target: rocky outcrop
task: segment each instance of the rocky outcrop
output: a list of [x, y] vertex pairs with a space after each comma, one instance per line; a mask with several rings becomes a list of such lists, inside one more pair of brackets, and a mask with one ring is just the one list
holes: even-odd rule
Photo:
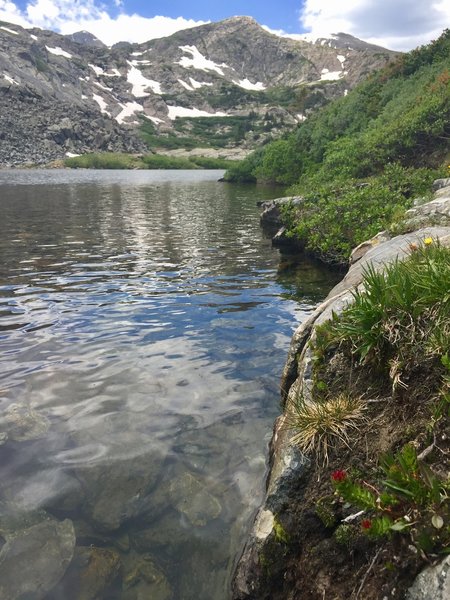
[[[281, 383], [283, 414], [276, 420], [270, 447], [270, 468], [265, 499], [256, 516], [252, 531], [236, 569], [233, 585], [233, 600], [258, 600], [303, 597], [296, 586], [295, 575], [291, 573], [293, 562], [287, 558], [290, 535], [302, 540], [304, 551], [319, 567], [306, 576], [316, 580], [317, 598], [327, 595], [332, 586], [330, 565], [320, 563], [319, 549], [314, 547], [316, 543], [317, 517], [304, 509], [306, 488], [311, 482], [311, 464], [290, 441], [293, 435], [289, 422], [288, 410], [299, 394], [308, 399], [313, 385], [312, 376], [312, 364], [313, 358], [309, 343], [314, 337], [316, 327], [338, 314], [353, 300], [352, 291], [362, 284], [364, 270], [370, 265], [377, 270], [382, 270], [387, 263], [405, 258], [428, 238], [450, 246], [450, 224], [438, 226], [424, 226], [412, 232], [394, 237], [380, 235], [360, 246], [353, 256], [353, 263], [344, 279], [332, 290], [327, 298], [304, 323], [299, 326], [293, 336]], [[436, 567], [425, 570], [413, 585], [412, 579], [407, 583], [412, 586], [407, 596], [408, 600], [420, 600], [448, 597], [447, 575], [449, 566], [447, 559]], [[433, 202], [414, 208], [414, 218], [423, 225], [428, 225], [427, 216], [434, 222], [435, 206], [439, 203], [439, 213], [447, 215], [450, 208], [450, 179], [440, 185]], [[335, 586], [330, 597], [341, 598]], [[389, 595], [380, 590], [377, 599]], [[320, 542], [324, 548], [327, 543], [326, 536]], [[350, 564], [349, 569], [358, 568]], [[343, 560], [336, 556], [335, 561]], [[294, 589], [300, 594], [296, 597]]]
[[[339, 34], [331, 44], [296, 41], [270, 34], [249, 17], [235, 17], [227, 20], [178, 32], [174, 35], [140, 44], [117, 44], [111, 50], [86, 31], [65, 36], [39, 29], [26, 30], [14, 24], [3, 24], [0, 29], [0, 166], [14, 166], [30, 163], [41, 164], [68, 154], [80, 154], [89, 151], [141, 152], [145, 146], [137, 133], [142, 117], [146, 118], [147, 132], [190, 137], [193, 124], [186, 120], [174, 127], [176, 117], [224, 116], [229, 117], [252, 117], [243, 130], [228, 138], [228, 145], [251, 148], [268, 136], [290, 129], [317, 107], [331, 98], [342, 95], [372, 70], [383, 66], [394, 53]], [[266, 91], [277, 86], [292, 87], [292, 99], [296, 97], [295, 88], [304, 83], [302, 100], [292, 107], [276, 103]], [[208, 143], [212, 131], [223, 136], [239, 125], [239, 119], [212, 124], [204, 141]]]
[[417, 578], [409, 590], [406, 596], [406, 600], [445, 600], [450, 598], [450, 557], [448, 557], [435, 566], [425, 569]]
[[263, 227], [277, 228], [281, 227], [282, 223], [281, 215], [282, 207], [288, 205], [296, 206], [302, 203], [302, 197], [293, 196], [295, 197], [285, 197], [267, 201], [261, 204], [262, 212], [260, 218], [260, 222]]

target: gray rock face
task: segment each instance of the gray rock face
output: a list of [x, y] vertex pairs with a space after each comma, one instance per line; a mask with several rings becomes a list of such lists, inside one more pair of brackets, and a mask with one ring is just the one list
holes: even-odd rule
[[17, 529], [3, 530], [2, 534], [6, 541], [0, 552], [0, 598], [7, 600], [22, 600], [27, 597], [36, 600], [44, 598], [63, 576], [73, 556], [75, 544], [75, 536], [72, 522], [67, 519], [61, 522], [48, 517], [43, 517], [40, 521], [30, 526]]
[[445, 226], [450, 225], [450, 179], [437, 180], [438, 187], [435, 186], [436, 191], [434, 200], [423, 205], [415, 207], [407, 211], [405, 217], [405, 227], [412, 230], [426, 225]]
[[295, 206], [302, 203], [302, 197], [283, 197], [261, 203], [262, 212], [260, 218], [261, 225], [267, 227], [281, 227], [281, 211], [282, 207], [288, 204], [292, 204]]
[[[26, 30], [13, 24], [0, 28], [0, 166], [14, 166], [30, 163], [45, 163], [69, 154], [78, 154], [91, 151], [140, 152], [146, 149], [136, 131], [142, 116], [146, 116], [148, 125], [160, 133], [171, 131], [179, 135], [189, 135], [173, 129], [176, 116], [203, 115], [248, 116], [251, 110], [268, 129], [259, 136], [290, 129], [318, 104], [341, 95], [370, 71], [385, 64], [393, 53], [356, 40], [343, 46], [296, 41], [269, 34], [249, 17], [238, 17], [178, 32], [174, 35], [140, 44], [118, 44], [109, 49], [87, 31], [65, 36], [38, 29]], [[297, 86], [305, 83], [306, 97], [315, 98], [290, 111], [273, 103], [264, 90], [278, 86]], [[239, 143], [244, 147], [255, 145], [256, 140], [250, 130]], [[306, 85], [315, 82], [314, 90]]]
[[406, 595], [406, 600], [448, 600], [450, 597], [450, 557], [448, 557], [435, 566], [425, 569], [416, 579]]

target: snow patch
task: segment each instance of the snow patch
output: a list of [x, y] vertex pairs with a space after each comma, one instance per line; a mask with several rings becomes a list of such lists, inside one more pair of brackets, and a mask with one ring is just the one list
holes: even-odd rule
[[182, 80], [180, 79], [178, 79], [178, 81], [186, 90], [193, 91], [194, 89], [193, 87]]
[[307, 117], [304, 114], [300, 113], [296, 115], [298, 121], [301, 122], [305, 121]]
[[104, 72], [103, 68], [102, 68], [90, 63], [88, 63], [88, 66], [92, 68], [94, 71], [96, 75], [100, 75], [104, 74]]
[[192, 67], [199, 70], [210, 71], [214, 71], [223, 76], [224, 74], [222, 67], [228, 67], [225, 63], [218, 65], [213, 61], [208, 59], [200, 53], [196, 46], [185, 45], [178, 47], [185, 53], [191, 54], [191, 57], [184, 56], [175, 64], [179, 64], [185, 68], [190, 68]]
[[86, 95], [82, 94], [81, 97], [81, 99], [86, 100], [84, 99], [88, 99], [88, 97]]
[[164, 122], [164, 120], [160, 119], [161, 118], [146, 115], [146, 118], [150, 120], [155, 124], [165, 123]]
[[16, 31], [8, 28], [4, 26], [0, 26], [0, 30], [1, 29], [5, 31], [14, 35], [18, 35], [20, 34]]
[[134, 66], [145, 65], [150, 65], [152, 64], [151, 61], [147, 60], [133, 60], [128, 62], [132, 65]]
[[124, 120], [137, 112], [141, 112], [144, 110], [143, 106], [135, 102], [129, 102], [125, 104], [118, 103], [122, 107], [122, 111], [114, 119], [121, 125], [124, 121]]
[[36, 35], [32, 34], [30, 34], [30, 36], [33, 40], [37, 41], [38, 39], [38, 37]]
[[205, 86], [213, 86], [213, 83], [207, 82], [199, 82], [194, 79], [191, 76], [189, 79], [193, 89], [197, 89], [202, 87]]
[[323, 81], [331, 81], [338, 80], [343, 76], [343, 72], [341, 71], [330, 72], [328, 69], [324, 68], [321, 72], [321, 76], [320, 80]]
[[78, 154], [70, 152], [66, 152], [65, 155], [66, 157], [70, 158], [74, 158], [80, 156], [80, 154]]
[[112, 91], [112, 88], [108, 87], [105, 86], [98, 82], [93, 82], [94, 84], [95, 85], [102, 89], [106, 91]]
[[121, 73], [119, 72], [117, 68], [113, 68], [111, 73], [105, 72], [101, 73], [106, 77], [121, 77]]
[[153, 80], [148, 79], [143, 75], [141, 71], [134, 66], [128, 61], [128, 63], [131, 67], [127, 74], [127, 81], [132, 84], [132, 95], [137, 98], [141, 97], [145, 97], [150, 94], [145, 91], [148, 87], [156, 94], [162, 94], [161, 84]]
[[243, 88], [248, 90], [261, 91], [265, 89], [266, 89], [263, 83], [262, 82], [258, 82], [254, 84], [250, 82], [248, 78], [244, 78], [246, 79], [238, 81], [233, 81], [235, 84]]
[[347, 96], [348, 92], [348, 89], [345, 89], [344, 92], [344, 96]]
[[4, 74], [4, 78], [10, 83], [16, 85], [21, 85], [11, 77], [5, 73]]
[[108, 115], [109, 116], [111, 116], [109, 112], [106, 109], [108, 105], [107, 104], [104, 99], [100, 96], [95, 94], [93, 94], [93, 99], [96, 101], [100, 108], [101, 112]]
[[143, 52], [136, 51], [131, 53], [131, 56], [141, 56], [145, 54], [144, 50]]
[[71, 54], [63, 50], [59, 47], [52, 48], [47, 46], [45, 46], [48, 52], [54, 55], [58, 56], [62, 56], [66, 58], [72, 58]]
[[168, 114], [169, 119], [173, 120], [179, 117], [206, 117], [227, 116], [226, 113], [219, 112], [215, 113], [209, 113], [205, 111], [195, 108], [189, 108], [173, 106], [168, 106], [169, 111]]
[[337, 55], [337, 58], [343, 67], [344, 62], [346, 61], [346, 57], [342, 55]]

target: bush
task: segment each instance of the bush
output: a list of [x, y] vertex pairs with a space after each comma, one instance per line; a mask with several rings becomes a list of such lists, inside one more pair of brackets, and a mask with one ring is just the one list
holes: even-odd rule
[[154, 154], [150, 154], [142, 157], [142, 161], [144, 165], [144, 168], [151, 169], [195, 169], [199, 167], [190, 160], [186, 158], [169, 156]]
[[422, 196], [430, 190], [432, 181], [439, 175], [439, 170], [405, 168], [397, 164], [388, 164], [379, 176], [358, 180], [341, 175], [326, 183], [322, 171], [301, 180], [301, 183], [290, 188], [289, 194], [304, 196], [304, 202], [298, 206], [286, 205], [283, 209], [282, 218], [290, 236], [299, 241], [307, 250], [326, 262], [339, 265], [345, 265], [353, 248], [389, 226], [394, 218], [398, 219], [411, 204], [415, 197]]
[[138, 165], [136, 161], [131, 155], [115, 153], [92, 153], [74, 157], [64, 159], [64, 166], [71, 168], [109, 169], [128, 169], [137, 168]]

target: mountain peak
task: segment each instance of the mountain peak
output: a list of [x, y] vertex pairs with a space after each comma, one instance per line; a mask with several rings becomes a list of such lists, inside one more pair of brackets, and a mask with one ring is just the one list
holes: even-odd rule
[[250, 25], [256, 25], [260, 27], [259, 23], [252, 17], [250, 16], [241, 15], [237, 15], [225, 19], [221, 22], [224, 23], [228, 23], [226, 22], [235, 23], [240, 23]]
[[101, 48], [106, 47], [104, 43], [91, 33], [85, 30], [83, 30], [64, 36], [77, 43], [92, 47]]

